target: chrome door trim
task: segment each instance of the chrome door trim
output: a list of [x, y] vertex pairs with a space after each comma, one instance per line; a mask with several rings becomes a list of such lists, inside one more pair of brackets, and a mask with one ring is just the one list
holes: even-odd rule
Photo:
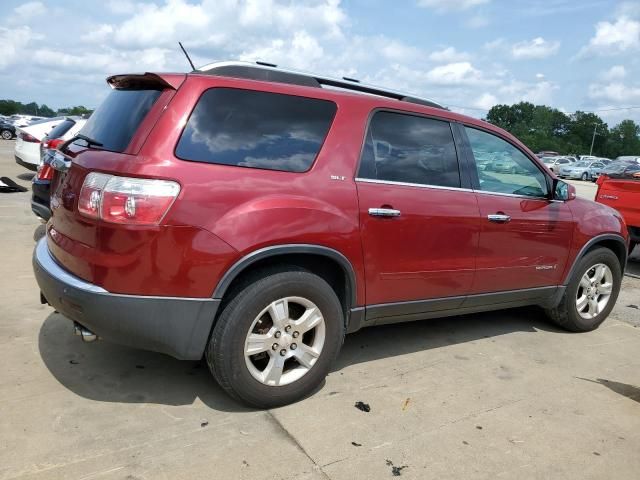
[[488, 216], [487, 214], [487, 218], [490, 222], [499, 223], [507, 223], [511, 220], [511, 216], [504, 214], [489, 214]]
[[385, 180], [371, 179], [356, 177], [355, 181], [366, 183], [381, 184], [393, 185], [431, 189], [445, 190], [454, 191], [473, 192], [473, 190], [459, 187], [449, 187], [432, 185], [411, 183], [405, 182], [389, 181]]
[[401, 214], [400, 210], [393, 209], [389, 208], [369, 208], [367, 213], [371, 216], [378, 217], [399, 217]]

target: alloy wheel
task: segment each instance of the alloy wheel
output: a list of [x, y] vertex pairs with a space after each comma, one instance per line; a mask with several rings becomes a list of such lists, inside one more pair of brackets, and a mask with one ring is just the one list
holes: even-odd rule
[[310, 371], [321, 355], [325, 340], [325, 320], [319, 308], [310, 300], [300, 297], [286, 297], [274, 301], [262, 310], [252, 323], [245, 340], [244, 353], [246, 365], [253, 378], [267, 386], [281, 386], [290, 384], [300, 379]]
[[576, 307], [579, 315], [585, 319], [593, 319], [606, 308], [613, 290], [613, 275], [611, 269], [605, 264], [599, 263], [588, 269], [581, 278], [576, 295]]

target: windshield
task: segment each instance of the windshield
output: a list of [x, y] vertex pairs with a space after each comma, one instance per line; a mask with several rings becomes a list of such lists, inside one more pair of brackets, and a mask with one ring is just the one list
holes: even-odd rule
[[158, 90], [130, 90], [116, 89], [111, 92], [91, 116], [80, 133], [102, 144], [101, 148], [110, 151], [121, 152], [126, 149], [134, 134], [162, 92]]
[[553, 158], [547, 157], [543, 157], [542, 159], [543, 163], [547, 164], [551, 164], [555, 162], [555, 159]]
[[581, 161], [574, 163], [573, 166], [578, 167], [587, 167], [591, 164], [589, 162]]

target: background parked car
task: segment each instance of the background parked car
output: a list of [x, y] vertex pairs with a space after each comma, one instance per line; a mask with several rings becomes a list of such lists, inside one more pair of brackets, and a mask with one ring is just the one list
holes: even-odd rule
[[552, 172], [557, 173], [559, 169], [563, 166], [569, 166], [572, 162], [568, 159], [564, 157], [542, 157], [542, 160], [545, 164]]
[[607, 176], [613, 178], [623, 178], [640, 172], [640, 163], [633, 160], [618, 160], [620, 161], [615, 161], [606, 166], [597, 176]]
[[585, 181], [588, 180], [593, 180], [599, 175], [600, 171], [606, 167], [605, 163], [599, 161], [581, 161], [567, 165], [562, 165], [559, 169], [558, 174], [561, 178], [580, 179]]
[[17, 139], [14, 152], [16, 162], [28, 169], [35, 171], [40, 163], [40, 142], [52, 129], [63, 121], [66, 117], [56, 117], [56, 118], [39, 121], [27, 127], [21, 127], [17, 128]]
[[40, 148], [41, 160], [32, 182], [32, 193], [31, 206], [32, 210], [36, 216], [46, 221], [50, 218], [51, 214], [50, 207], [50, 186], [56, 171], [51, 167], [50, 163], [54, 153], [62, 144], [76, 135], [88, 120], [82, 117], [76, 116], [74, 117], [67, 117], [50, 131], [42, 140], [40, 144]]
[[15, 137], [16, 133], [16, 131], [15, 127], [12, 123], [5, 121], [1, 121], [0, 124], [0, 137], [5, 140], [10, 140]]

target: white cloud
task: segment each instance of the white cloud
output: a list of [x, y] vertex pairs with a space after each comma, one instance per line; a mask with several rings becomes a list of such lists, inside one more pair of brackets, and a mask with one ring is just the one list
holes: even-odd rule
[[623, 65], [617, 65], [612, 67], [607, 71], [601, 74], [601, 78], [605, 80], [613, 80], [620, 79], [625, 77], [627, 72]]
[[464, 52], [459, 52], [453, 47], [446, 47], [444, 49], [432, 52], [429, 56], [429, 60], [440, 63], [448, 63], [462, 61], [466, 61], [470, 59], [470, 55]]
[[14, 9], [14, 12], [18, 18], [15, 20], [25, 21], [35, 16], [41, 15], [46, 13], [46, 9], [45, 5], [41, 2], [37, 1], [30, 1], [22, 4]]
[[535, 75], [536, 79], [541, 80], [543, 80], [545, 77], [546, 76], [542, 73], [538, 73]]
[[491, 0], [418, 0], [418, 6], [427, 8], [431, 8], [439, 12], [458, 11], [466, 10], [481, 5], [489, 3]]
[[457, 62], [435, 67], [426, 74], [426, 79], [431, 83], [441, 85], [462, 85], [477, 84], [483, 81], [481, 72], [475, 68], [470, 62]]
[[4, 69], [15, 62], [19, 61], [22, 53], [32, 39], [38, 38], [38, 35], [34, 34], [30, 28], [26, 26], [10, 29], [0, 27], [0, 45], [2, 45], [2, 53], [0, 56], [0, 71]]
[[635, 102], [640, 101], [640, 85], [627, 85], [619, 81], [615, 81], [607, 84], [591, 84], [589, 87], [589, 97], [596, 100], [601, 100], [618, 104], [628, 104], [631, 102]]
[[588, 45], [580, 52], [579, 56], [584, 56], [588, 54], [597, 54], [604, 55], [617, 54], [640, 50], [640, 21], [631, 18], [627, 16], [621, 16], [613, 22], [604, 21], [596, 24], [596, 30], [595, 34], [590, 40]]
[[541, 37], [538, 37], [530, 41], [525, 41], [514, 44], [511, 48], [511, 52], [514, 59], [541, 59], [556, 54], [560, 47], [560, 41], [548, 41]]
[[498, 100], [496, 96], [492, 94], [488, 93], [484, 93], [473, 103], [473, 107], [489, 111], [494, 105], [498, 104]]

